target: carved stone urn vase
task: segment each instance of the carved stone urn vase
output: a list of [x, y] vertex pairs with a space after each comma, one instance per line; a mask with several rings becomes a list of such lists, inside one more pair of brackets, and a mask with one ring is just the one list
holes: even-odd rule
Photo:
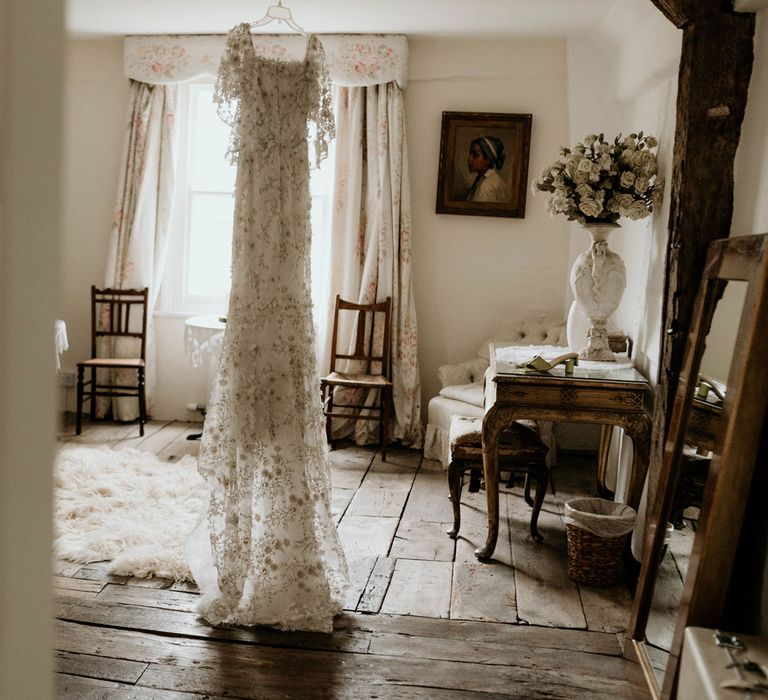
[[586, 336], [586, 346], [578, 352], [581, 359], [596, 361], [615, 361], [615, 357], [609, 347], [606, 324], [612, 313], [617, 309], [626, 286], [626, 272], [624, 263], [620, 256], [609, 250], [607, 239], [612, 231], [620, 227], [616, 223], [593, 223], [582, 225], [590, 234], [592, 239], [590, 247], [578, 256], [572, 268], [570, 276], [570, 285], [577, 304], [589, 321], [589, 326]]

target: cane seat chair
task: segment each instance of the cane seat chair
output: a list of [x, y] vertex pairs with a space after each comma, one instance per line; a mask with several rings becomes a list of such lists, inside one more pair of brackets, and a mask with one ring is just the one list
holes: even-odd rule
[[[531, 421], [518, 421], [503, 430], [499, 445], [499, 470], [510, 474], [509, 484], [513, 483], [514, 476], [525, 476], [524, 496], [527, 504], [532, 507], [530, 526], [531, 537], [537, 542], [543, 540], [537, 529], [538, 519], [549, 482], [549, 472], [545, 461], [548, 449], [540, 438], [535, 423]], [[450, 447], [450, 460], [448, 468], [449, 491], [453, 509], [454, 523], [448, 533], [451, 538], [457, 539], [460, 527], [460, 499], [464, 472], [471, 469], [470, 491], [477, 491], [479, 487], [479, 474], [482, 469], [482, 418], [452, 416], [449, 435]], [[531, 482], [535, 482], [535, 497], [531, 499], [530, 490]]]
[[[360, 304], [344, 300], [337, 294], [335, 303], [330, 364], [330, 373], [321, 379], [321, 390], [328, 442], [333, 446], [332, 427], [332, 418], [342, 418], [354, 420], [376, 420], [379, 424], [379, 437], [383, 461], [386, 461], [386, 454], [392, 397], [392, 384], [390, 374], [390, 352], [391, 296], [384, 301], [370, 304]], [[344, 346], [344, 338], [351, 338], [351, 342]], [[342, 351], [343, 347], [350, 347], [349, 351]]]
[[[140, 435], [144, 436], [144, 425], [147, 421], [145, 388], [147, 312], [148, 306], [148, 287], [141, 290], [101, 289], [91, 286], [91, 358], [77, 364], [77, 396], [76, 435], [82, 432], [81, 420], [84, 401], [89, 401], [89, 416], [92, 421], [96, 418], [96, 397], [134, 397], [138, 398], [139, 427]], [[137, 347], [136, 357], [99, 356], [99, 339], [107, 339], [110, 353], [114, 353], [114, 347], [120, 340], [133, 339]], [[136, 384], [124, 384], [126, 371], [136, 371]]]

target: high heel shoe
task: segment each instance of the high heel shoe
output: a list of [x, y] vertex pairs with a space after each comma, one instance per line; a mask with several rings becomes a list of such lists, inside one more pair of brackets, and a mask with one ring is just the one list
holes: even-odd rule
[[697, 384], [695, 390], [695, 397], [706, 402], [710, 391], [715, 395], [716, 400], [712, 402], [716, 405], [720, 405], [724, 402], [725, 398], [722, 392], [715, 382], [709, 378], [703, 375], [699, 375]]
[[531, 371], [546, 372], [552, 369], [559, 364], [564, 364], [564, 371], [565, 375], [572, 375], [574, 370], [574, 366], [578, 364], [578, 353], [571, 352], [561, 355], [549, 361], [539, 355], [535, 355], [517, 366]]

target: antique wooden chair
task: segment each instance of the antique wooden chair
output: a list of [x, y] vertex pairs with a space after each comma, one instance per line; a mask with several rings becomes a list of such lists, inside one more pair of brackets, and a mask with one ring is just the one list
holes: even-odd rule
[[[332, 418], [341, 418], [378, 421], [382, 460], [386, 461], [390, 407], [392, 403], [392, 384], [390, 376], [390, 350], [391, 298], [387, 297], [386, 301], [369, 304], [359, 304], [343, 300], [337, 294], [335, 305], [330, 364], [330, 374], [320, 379], [328, 443], [332, 445]], [[342, 352], [340, 336], [352, 338], [349, 352]], [[338, 390], [343, 390], [337, 401], [334, 394]]]
[[[531, 421], [517, 421], [503, 431], [499, 446], [499, 471], [510, 473], [510, 485], [515, 476], [523, 475], [525, 479], [524, 500], [533, 508], [530, 523], [530, 536], [537, 542], [543, 540], [537, 529], [537, 522], [549, 481], [549, 472], [545, 460], [548, 449], [540, 439], [535, 423]], [[460, 499], [464, 472], [471, 470], [470, 492], [479, 489], [479, 474], [482, 469], [482, 418], [473, 418], [461, 416], [452, 416], [449, 436], [450, 444], [450, 462], [448, 468], [449, 487], [455, 524], [448, 534], [455, 539], [460, 529]], [[534, 500], [530, 495], [531, 481], [535, 481], [536, 488]]]
[[[96, 397], [138, 397], [140, 435], [144, 436], [144, 425], [146, 421], [145, 370], [148, 288], [140, 290], [98, 289], [92, 285], [91, 290], [91, 359], [77, 363], [77, 396], [76, 435], [82, 432], [81, 419], [84, 400], [90, 401], [89, 416], [92, 421], [96, 418]], [[138, 357], [127, 357], [97, 356], [100, 350], [98, 341], [102, 338], [109, 339], [109, 354], [114, 354], [115, 344], [121, 339], [134, 339], [138, 346]], [[136, 372], [136, 384], [121, 384], [125, 370]], [[85, 369], [90, 371], [89, 380], [85, 380]], [[98, 369], [109, 371], [104, 374], [97, 374]], [[135, 308], [137, 313], [130, 314]]]

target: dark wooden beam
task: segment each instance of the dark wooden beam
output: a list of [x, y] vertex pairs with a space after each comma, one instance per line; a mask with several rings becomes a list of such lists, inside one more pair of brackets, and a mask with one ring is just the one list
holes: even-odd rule
[[678, 28], [683, 28], [690, 20], [690, 15], [689, 11], [686, 7], [687, 3], [683, 0], [651, 0], [656, 7]]
[[679, 78], [668, 240], [660, 372], [654, 409], [654, 436], [651, 454], [649, 497], [654, 502], [669, 414], [675, 391], [692, 310], [708, 245], [712, 240], [729, 236], [733, 209], [733, 165], [746, 105], [753, 58], [754, 15], [723, 10], [720, 0], [698, 0], [689, 4], [678, 0], [651, 0], [668, 16], [662, 5], [669, 10], [688, 8], [687, 22], [684, 26]]

